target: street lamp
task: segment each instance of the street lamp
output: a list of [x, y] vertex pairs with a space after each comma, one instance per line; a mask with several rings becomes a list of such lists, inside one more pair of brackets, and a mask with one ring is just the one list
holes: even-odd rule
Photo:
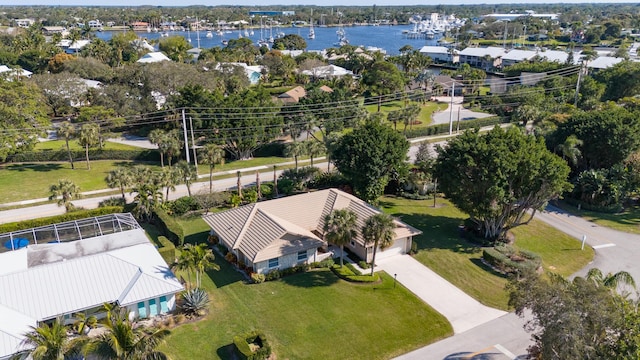
[[394, 274], [394, 290], [396, 286], [397, 277], [397, 274]]

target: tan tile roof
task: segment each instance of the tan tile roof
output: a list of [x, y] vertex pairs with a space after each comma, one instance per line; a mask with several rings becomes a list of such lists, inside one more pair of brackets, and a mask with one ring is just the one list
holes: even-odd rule
[[[248, 205], [218, 213], [206, 215], [204, 219], [218, 236], [226, 243], [237, 249], [256, 262], [307, 249], [321, 246], [324, 242], [311, 232], [315, 230], [321, 233], [324, 225], [324, 216], [333, 210], [348, 208], [358, 215], [357, 224], [358, 228], [362, 228], [367, 218], [380, 212], [372, 206], [352, 195], [336, 189], [327, 189], [318, 191], [271, 200]], [[418, 235], [422, 232], [396, 219], [396, 238]], [[363, 238], [358, 234], [356, 241], [363, 245]]]
[[284, 101], [288, 100], [289, 99], [293, 102], [298, 102], [302, 97], [306, 96], [306, 91], [303, 87], [299, 86], [296, 87], [278, 96], [278, 98]]

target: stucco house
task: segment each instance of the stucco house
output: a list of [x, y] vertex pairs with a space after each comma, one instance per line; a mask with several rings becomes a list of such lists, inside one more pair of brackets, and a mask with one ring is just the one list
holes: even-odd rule
[[39, 324], [61, 317], [66, 324], [73, 323], [75, 314], [82, 313], [94, 314], [99, 318], [103, 316], [103, 304], [107, 303], [121, 306], [126, 309], [130, 319], [143, 318], [167, 313], [175, 309], [175, 295], [184, 289], [142, 229], [131, 214], [112, 214], [13, 232], [0, 234], [0, 314], [0, 359], [6, 359], [25, 348], [23, 341], [24, 335]]
[[[282, 269], [305, 263], [317, 262], [328, 245], [323, 239], [324, 217], [335, 209], [349, 209], [357, 214], [357, 227], [361, 229], [367, 219], [380, 211], [357, 197], [337, 189], [327, 189], [247, 205], [221, 212], [204, 216], [204, 220], [211, 228], [211, 235], [217, 236], [221, 244], [238, 257], [247, 267], [251, 267], [255, 273], [267, 273], [275, 269]], [[395, 219], [395, 238], [393, 244], [383, 251], [378, 250], [377, 259], [410, 252], [413, 236], [420, 235], [421, 231]], [[345, 246], [367, 262], [371, 262], [373, 255], [373, 245], [365, 245], [363, 238], [359, 234], [353, 241]]]

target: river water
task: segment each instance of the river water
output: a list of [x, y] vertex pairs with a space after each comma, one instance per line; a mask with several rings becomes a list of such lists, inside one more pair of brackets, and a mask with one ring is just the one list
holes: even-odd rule
[[[387, 54], [394, 55], [399, 53], [399, 49], [405, 45], [409, 45], [418, 50], [425, 45], [437, 45], [437, 39], [410, 39], [403, 34], [403, 30], [409, 31], [413, 29], [413, 25], [403, 25], [393, 26], [384, 25], [380, 26], [354, 26], [344, 27], [346, 37], [351, 45], [380, 48], [386, 50]], [[309, 27], [275, 27], [271, 29], [263, 29], [262, 38], [267, 39], [272, 35], [276, 37], [278, 33], [289, 34], [297, 34], [305, 38], [307, 45], [307, 50], [321, 50], [333, 47], [338, 47], [337, 43], [338, 39], [336, 32], [339, 28], [333, 27], [314, 27], [316, 39], [308, 39]], [[236, 30], [219, 35], [214, 32], [207, 34], [206, 30], [199, 33], [183, 31], [174, 31], [167, 33], [171, 36], [179, 35], [191, 40], [191, 45], [197, 48], [199, 38], [200, 48], [208, 48], [218, 46], [224, 46], [222, 41], [246, 35], [244, 30], [240, 32]], [[161, 32], [139, 32], [137, 36], [150, 40], [158, 40], [161, 36]], [[261, 39], [261, 29], [253, 29], [253, 35], [249, 34], [249, 38], [256, 44]], [[110, 31], [96, 32], [97, 37], [104, 40], [109, 40], [114, 32]]]

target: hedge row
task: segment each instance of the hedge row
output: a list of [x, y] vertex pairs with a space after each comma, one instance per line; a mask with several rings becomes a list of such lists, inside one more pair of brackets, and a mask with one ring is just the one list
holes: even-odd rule
[[158, 221], [157, 225], [161, 232], [177, 246], [182, 246], [184, 243], [185, 234], [184, 236], [184, 230], [180, 224], [172, 217], [168, 214], [162, 209], [156, 209], [155, 212], [156, 218]]
[[[154, 150], [123, 150], [101, 149], [89, 149], [89, 160], [126, 160], [147, 161], [160, 162], [160, 156], [158, 152]], [[51, 151], [35, 151], [11, 155], [7, 158], [6, 162], [61, 162], [68, 161], [69, 157], [66, 149]], [[73, 150], [71, 153], [74, 160], [79, 162], [85, 160], [85, 151], [79, 150]]]
[[176, 247], [167, 237], [163, 236], [159, 236], [157, 240], [158, 246], [158, 251], [162, 257], [168, 265], [172, 265], [175, 261], [176, 255]]
[[124, 212], [124, 208], [121, 206], [110, 206], [106, 207], [102, 207], [94, 209], [84, 210], [79, 210], [55, 216], [41, 218], [3, 224], [0, 225], [0, 233], [14, 232], [16, 231], [34, 228], [75, 220], [104, 215]]
[[[264, 360], [269, 358], [272, 352], [271, 347], [267, 340], [266, 336], [260, 331], [255, 330], [244, 334], [234, 336], [233, 340], [237, 355], [242, 360]], [[257, 350], [252, 351], [250, 344], [254, 344], [258, 346]]]
[[[414, 138], [433, 135], [444, 134], [449, 134], [449, 124], [447, 123], [443, 124], [434, 125], [422, 128], [408, 130], [406, 133], [406, 138]], [[460, 121], [459, 126], [460, 131], [473, 128], [489, 126], [508, 122], [508, 120], [500, 117], [488, 117], [486, 118], [471, 120]], [[454, 130], [458, 128], [457, 123], [454, 123]]]

